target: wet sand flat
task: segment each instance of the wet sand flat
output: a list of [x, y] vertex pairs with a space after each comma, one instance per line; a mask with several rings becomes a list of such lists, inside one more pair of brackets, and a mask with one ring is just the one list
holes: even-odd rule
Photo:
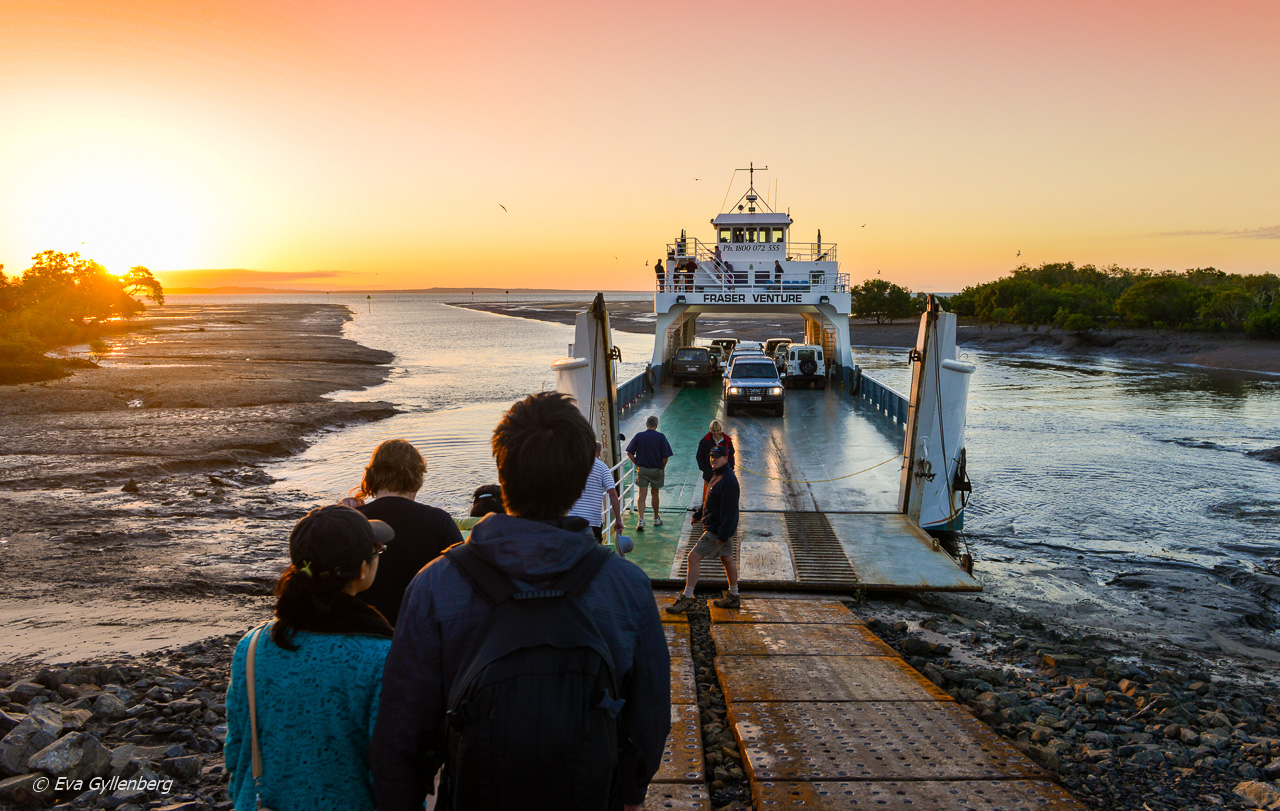
[[344, 306], [297, 304], [234, 304], [230, 305], [172, 305], [150, 310], [133, 332], [111, 339], [111, 354], [101, 367], [44, 383], [0, 387], [0, 571], [6, 582], [0, 613], [6, 632], [0, 643], [0, 662], [26, 658], [50, 661], [110, 653], [132, 653], [244, 628], [270, 614], [270, 585], [286, 558], [288, 528], [310, 506], [304, 497], [267, 491], [271, 480], [260, 465], [305, 448], [307, 435], [328, 428], [385, 418], [395, 412], [386, 402], [339, 402], [323, 396], [337, 390], [362, 390], [385, 380], [392, 356], [340, 337], [349, 312]]

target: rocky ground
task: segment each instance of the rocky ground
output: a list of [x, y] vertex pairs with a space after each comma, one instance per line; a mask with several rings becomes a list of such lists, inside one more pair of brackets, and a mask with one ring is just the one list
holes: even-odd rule
[[1213, 661], [1136, 650], [1105, 637], [1071, 638], [1029, 615], [1019, 616], [974, 598], [955, 595], [923, 595], [895, 600], [881, 600], [851, 607], [914, 667], [1058, 778], [1070, 792], [1092, 808], [1161, 811], [1225, 808], [1280, 808], [1280, 671], [1264, 663], [1218, 671]]

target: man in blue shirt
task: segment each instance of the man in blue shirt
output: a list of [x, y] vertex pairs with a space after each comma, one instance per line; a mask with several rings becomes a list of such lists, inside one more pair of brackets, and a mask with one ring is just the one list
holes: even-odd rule
[[659, 491], [664, 482], [664, 470], [669, 459], [673, 454], [671, 447], [665, 435], [656, 430], [659, 422], [658, 418], [655, 414], [646, 419], [646, 430], [634, 435], [625, 452], [637, 469], [638, 503], [639, 520], [637, 526], [637, 531], [644, 531], [645, 506], [649, 488], [653, 490], [653, 500], [654, 526], [661, 526], [663, 522], [659, 512]]
[[701, 518], [704, 532], [687, 558], [687, 578], [684, 594], [665, 611], [674, 614], [685, 613], [694, 603], [694, 591], [700, 575], [700, 562], [707, 557], [719, 557], [724, 567], [729, 588], [720, 598], [712, 602], [718, 607], [735, 609], [740, 607], [738, 572], [733, 556], [733, 536], [738, 528], [740, 487], [732, 468], [727, 466], [726, 450], [723, 445], [710, 450], [710, 461], [714, 474], [709, 492], [702, 508], [695, 513], [695, 518]]

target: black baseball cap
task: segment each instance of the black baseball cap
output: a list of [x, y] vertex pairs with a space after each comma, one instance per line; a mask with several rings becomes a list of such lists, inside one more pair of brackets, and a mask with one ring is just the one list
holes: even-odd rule
[[308, 566], [311, 572], [349, 579], [359, 576], [360, 564], [373, 556], [379, 545], [385, 545], [395, 537], [394, 530], [384, 522], [367, 518], [356, 509], [340, 505], [330, 505], [312, 510], [295, 525], [290, 536], [290, 557], [295, 566]]
[[714, 458], [721, 457], [725, 457], [727, 454], [726, 448], [722, 445], [715, 445], [710, 451], [710, 457]]

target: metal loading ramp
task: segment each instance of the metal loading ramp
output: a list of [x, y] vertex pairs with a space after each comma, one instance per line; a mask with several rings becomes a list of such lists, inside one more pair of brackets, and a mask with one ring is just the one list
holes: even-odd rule
[[711, 607], [712, 635], [716, 645], [716, 669], [749, 778], [756, 808], [856, 809], [1083, 809], [1037, 766], [901, 660], [838, 600], [748, 596], [738, 611]]
[[[900, 513], [830, 513], [787, 511], [743, 511], [734, 543], [742, 585], [750, 587], [813, 589], [826, 591], [862, 589], [876, 590], [981, 591], [981, 585], [956, 564], [938, 542]], [[689, 524], [687, 514], [668, 574], [657, 579], [683, 583], [687, 568], [687, 556], [701, 533], [701, 526]], [[724, 583], [723, 569], [716, 560], [703, 560], [700, 584]]]
[[[675, 453], [667, 465], [661, 496], [662, 525], [654, 525], [650, 499], [644, 532], [637, 531], [637, 514], [624, 515], [625, 533], [635, 538], [636, 550], [629, 556], [660, 586], [676, 586], [684, 582], [687, 554], [701, 533], [700, 525], [690, 525], [690, 511], [701, 503], [703, 480], [693, 453], [712, 418], [720, 419], [734, 440], [742, 510], [735, 546], [743, 585], [754, 588], [836, 591], [864, 590], [982, 591], [981, 584], [962, 569], [935, 540], [896, 509], [899, 469], [894, 454], [901, 451], [900, 429], [889, 429], [870, 421], [854, 400], [838, 390], [789, 390], [785, 418], [748, 413], [727, 419], [718, 387], [664, 388], [625, 414], [622, 432], [629, 438], [644, 429], [645, 418], [655, 414]], [[702, 563], [701, 583], [724, 583], [723, 570], [716, 560]]]

